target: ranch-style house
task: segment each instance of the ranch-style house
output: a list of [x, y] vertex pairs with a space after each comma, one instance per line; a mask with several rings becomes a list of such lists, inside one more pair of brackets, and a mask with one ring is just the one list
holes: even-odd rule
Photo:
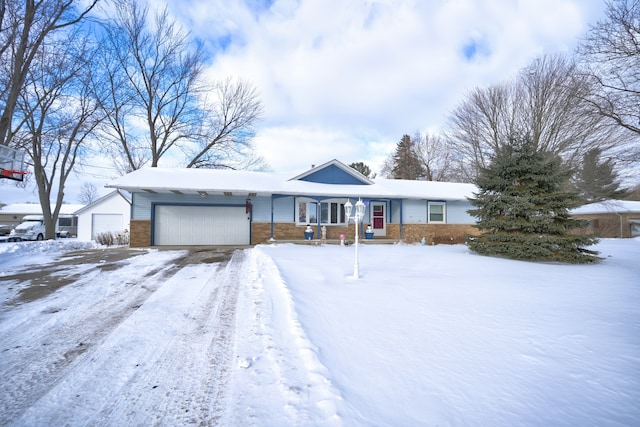
[[375, 239], [412, 243], [424, 240], [428, 243], [462, 243], [467, 234], [476, 234], [475, 221], [466, 211], [472, 207], [466, 197], [472, 197], [477, 188], [473, 184], [383, 179], [371, 179], [337, 160], [333, 160], [292, 177], [276, 173], [206, 169], [143, 168], [117, 179], [106, 186], [131, 192], [130, 243], [131, 247], [164, 246], [237, 245], [250, 245], [273, 241], [303, 240], [305, 227], [310, 224], [314, 231], [314, 239], [320, 238], [324, 227], [327, 240], [337, 240], [342, 235], [354, 237], [354, 223], [345, 217], [344, 205], [362, 200], [367, 207], [360, 229], [372, 226]]

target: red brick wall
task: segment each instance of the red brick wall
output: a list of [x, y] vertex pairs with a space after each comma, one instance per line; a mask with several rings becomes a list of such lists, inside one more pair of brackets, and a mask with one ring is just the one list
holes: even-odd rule
[[[476, 235], [480, 233], [473, 225], [459, 224], [403, 224], [404, 237], [400, 235], [400, 224], [386, 224], [386, 239], [401, 240], [408, 243], [416, 243], [421, 241], [424, 236], [428, 244], [455, 243], [463, 243], [467, 235]], [[279, 240], [300, 240], [304, 238], [303, 232], [306, 226], [299, 226], [292, 223], [275, 223], [274, 228], [274, 239]], [[252, 223], [252, 243], [257, 244], [269, 241], [271, 227], [270, 223]], [[327, 226], [327, 239], [339, 239], [340, 234], [344, 234], [349, 238], [353, 238], [355, 231], [353, 223], [347, 227]], [[317, 233], [317, 227], [313, 227], [315, 233], [314, 238], [318, 238]]]

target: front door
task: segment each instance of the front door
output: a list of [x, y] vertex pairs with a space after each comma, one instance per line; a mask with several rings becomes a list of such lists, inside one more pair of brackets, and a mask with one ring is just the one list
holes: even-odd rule
[[374, 236], [386, 236], [386, 203], [382, 202], [371, 202], [371, 223], [374, 232]]

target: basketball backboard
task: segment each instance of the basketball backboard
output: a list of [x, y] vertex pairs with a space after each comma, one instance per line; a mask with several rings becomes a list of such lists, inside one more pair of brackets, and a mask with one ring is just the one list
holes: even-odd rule
[[4, 178], [19, 181], [23, 181], [26, 174], [28, 173], [25, 168], [24, 159], [25, 155], [24, 152], [5, 146], [0, 146], [0, 178]]

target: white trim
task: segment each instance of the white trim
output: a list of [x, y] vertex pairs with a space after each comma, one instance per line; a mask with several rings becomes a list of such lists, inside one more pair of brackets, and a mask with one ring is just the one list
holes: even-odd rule
[[[428, 202], [427, 211], [427, 222], [431, 224], [446, 224], [446, 202]], [[431, 219], [431, 206], [442, 206], [442, 221], [435, 221]]]
[[[343, 206], [347, 202], [348, 198], [338, 198], [326, 199], [319, 201], [315, 199], [304, 197], [297, 197], [295, 200], [295, 223], [300, 226], [309, 224], [310, 225], [317, 225], [320, 221], [320, 225], [335, 226], [347, 226], [348, 223], [344, 214]], [[330, 206], [329, 209], [329, 217], [327, 222], [322, 222], [322, 204], [331, 204], [333, 203], [338, 204], [337, 208], [338, 222], [332, 223], [331, 219]], [[316, 221], [311, 221], [309, 213], [310, 213], [309, 204], [312, 203], [316, 204]], [[307, 211], [306, 213], [304, 222], [300, 221], [300, 204], [305, 202]], [[340, 219], [345, 219], [341, 223]]]
[[[370, 202], [370, 213], [369, 218], [370, 222], [368, 223], [373, 227], [374, 236], [382, 236], [382, 237], [386, 236], [386, 229], [387, 221], [386, 219], [388, 214], [387, 210], [388, 206], [386, 202]], [[383, 224], [382, 228], [375, 228], [374, 223], [374, 218], [375, 206], [382, 206], [383, 210], [383, 214], [381, 218], [382, 218]], [[365, 227], [365, 225], [362, 226]]]

